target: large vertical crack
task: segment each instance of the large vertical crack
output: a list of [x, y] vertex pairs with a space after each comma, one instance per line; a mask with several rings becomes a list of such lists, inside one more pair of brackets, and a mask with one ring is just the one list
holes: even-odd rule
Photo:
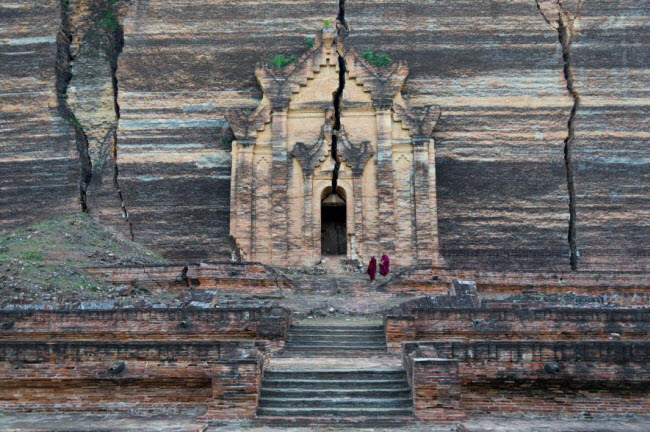
[[339, 0], [339, 8], [336, 20], [337, 32], [337, 39], [336, 43], [337, 47], [338, 73], [338, 86], [333, 95], [334, 115], [334, 123], [332, 133], [332, 144], [331, 153], [335, 161], [335, 164], [332, 176], [332, 193], [336, 193], [337, 189], [338, 176], [340, 168], [340, 161], [337, 155], [338, 134], [341, 128], [341, 113], [343, 102], [343, 93], [345, 86], [346, 63], [344, 53], [344, 43], [349, 30], [345, 17], [345, 0]]
[[114, 48], [111, 53], [110, 60], [113, 91], [114, 106], [116, 119], [116, 123], [113, 132], [112, 152], [113, 168], [113, 183], [118, 195], [122, 216], [128, 227], [131, 240], [134, 240], [133, 224], [130, 219], [128, 210], [127, 210], [122, 190], [119, 181], [119, 169], [117, 159], [118, 142], [117, 133], [117, 129], [120, 118], [120, 107], [118, 101], [118, 94], [119, 90], [117, 77], [118, 61], [119, 56], [122, 52], [124, 45], [124, 34], [122, 25], [120, 24], [114, 33]]
[[559, 42], [562, 50], [563, 64], [563, 72], [566, 84], [566, 88], [573, 100], [573, 103], [567, 123], [567, 135], [564, 141], [564, 154], [569, 202], [569, 224], [567, 236], [570, 250], [570, 265], [572, 270], [577, 270], [578, 264], [576, 202], [576, 196], [574, 180], [573, 155], [573, 143], [575, 136], [575, 122], [581, 99], [579, 93], [575, 87], [573, 69], [573, 60], [571, 48], [574, 32], [574, 24], [579, 15], [583, 2], [582, 0], [575, 2], [575, 9], [570, 12], [568, 3], [564, 0], [555, 0], [549, 1], [535, 0], [538, 10], [547, 23], [557, 31]]
[[87, 199], [87, 190], [92, 178], [92, 163], [89, 154], [89, 142], [87, 137], [81, 124], [69, 106], [67, 99], [67, 91], [73, 76], [72, 73], [72, 67], [73, 57], [71, 51], [72, 36], [70, 27], [69, 12], [70, 4], [66, 1], [60, 1], [60, 8], [61, 23], [57, 38], [57, 54], [55, 70], [55, 86], [57, 94], [57, 106], [60, 116], [74, 127], [75, 131], [75, 140], [80, 163], [79, 199], [82, 212], [88, 212]]
[[76, 144], [80, 162], [80, 199], [81, 211], [91, 212], [90, 196], [97, 193], [102, 187], [102, 177], [106, 168], [112, 170], [112, 185], [119, 201], [121, 215], [128, 227], [130, 236], [133, 240], [133, 227], [130, 221], [119, 182], [119, 171], [117, 163], [117, 128], [120, 116], [120, 109], [117, 101], [118, 91], [117, 71], [118, 59], [124, 45], [122, 21], [129, 0], [68, 0], [60, 2], [61, 14], [61, 24], [57, 39], [56, 85], [59, 114], [75, 128]]

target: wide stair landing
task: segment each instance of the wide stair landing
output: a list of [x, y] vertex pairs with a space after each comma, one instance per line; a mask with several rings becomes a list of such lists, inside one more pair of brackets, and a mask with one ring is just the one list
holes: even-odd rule
[[332, 356], [336, 355], [351, 356], [381, 355], [386, 353], [386, 346], [384, 328], [380, 325], [292, 325], [289, 329], [284, 349], [283, 356]]
[[257, 415], [257, 421], [266, 424], [305, 426], [340, 424], [370, 425], [374, 426], [403, 424], [413, 420], [413, 401], [405, 370], [400, 367], [399, 360], [387, 355], [383, 327], [379, 325], [340, 325], [325, 324], [321, 325], [295, 325], [290, 328], [284, 352], [280, 357], [272, 360], [263, 377]]

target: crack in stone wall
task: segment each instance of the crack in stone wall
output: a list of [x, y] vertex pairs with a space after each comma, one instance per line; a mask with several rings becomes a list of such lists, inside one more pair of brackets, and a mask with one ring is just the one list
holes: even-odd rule
[[118, 62], [124, 43], [122, 22], [129, 0], [61, 0], [61, 25], [57, 40], [56, 88], [60, 115], [75, 128], [77, 147], [80, 160], [80, 201], [82, 211], [90, 213], [100, 207], [99, 202], [91, 202], [91, 198], [100, 195], [105, 169], [112, 171], [112, 186], [119, 202], [121, 216], [127, 224], [130, 236], [133, 240], [133, 227], [130, 221], [119, 182], [119, 171], [117, 161], [117, 130], [120, 114], [119, 106], [117, 102], [118, 84], [116, 75]]
[[72, 36], [70, 28], [69, 11], [70, 6], [68, 2], [61, 0], [61, 23], [59, 31], [57, 35], [57, 56], [55, 69], [57, 101], [57, 105], [59, 113], [63, 119], [67, 121], [74, 127], [76, 144], [80, 165], [79, 194], [79, 199], [82, 212], [88, 212], [87, 199], [87, 191], [92, 175], [92, 163], [89, 156], [88, 149], [89, 145], [88, 140], [83, 128], [71, 109], [68, 104], [67, 97], [67, 91], [73, 76], [72, 71], [73, 57], [71, 51]]
[[570, 265], [573, 270], [577, 270], [578, 264], [576, 203], [576, 196], [574, 180], [573, 157], [572, 147], [575, 136], [575, 121], [581, 100], [579, 92], [575, 89], [573, 70], [573, 61], [571, 47], [574, 34], [574, 24], [579, 15], [584, 0], [572, 1], [558, 0], [546, 1], [536, 0], [537, 8], [546, 22], [557, 31], [559, 42], [562, 50], [563, 64], [563, 72], [566, 84], [566, 89], [573, 99], [573, 103], [567, 123], [567, 135], [564, 141], [564, 153], [569, 201], [569, 218], [568, 239], [570, 251]]
[[341, 126], [341, 111], [343, 103], [343, 93], [345, 86], [346, 64], [344, 54], [344, 43], [349, 30], [345, 17], [345, 0], [339, 0], [339, 8], [336, 20], [337, 32], [337, 42], [338, 76], [338, 89], [333, 93], [334, 115], [335, 115], [331, 144], [332, 142], [331, 154], [335, 161], [335, 164], [332, 176], [332, 192], [336, 193], [337, 187], [338, 175], [340, 168], [340, 162], [337, 151], [338, 143], [338, 136]]

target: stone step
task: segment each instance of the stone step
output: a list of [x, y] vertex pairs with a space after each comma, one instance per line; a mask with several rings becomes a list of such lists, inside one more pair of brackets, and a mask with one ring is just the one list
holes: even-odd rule
[[257, 412], [259, 416], [304, 417], [337, 416], [335, 417], [382, 417], [409, 416], [413, 415], [413, 408], [387, 408], [383, 407], [379, 408], [317, 408], [313, 407], [295, 408], [282, 408], [260, 407]]
[[293, 348], [298, 347], [320, 347], [322, 346], [326, 347], [337, 346], [342, 348], [353, 347], [362, 347], [385, 348], [385, 342], [382, 340], [345, 340], [327, 339], [321, 340], [318, 339], [314, 340], [302, 340], [300, 341], [288, 340], [285, 346]]
[[254, 424], [263, 426], [290, 427], [306, 427], [304, 428], [339, 426], [370, 428], [373, 430], [378, 427], [400, 427], [409, 425], [413, 423], [415, 419], [412, 413], [405, 416], [351, 416], [343, 417], [321, 416], [262, 416], [255, 416]]
[[308, 407], [327, 408], [331, 408], [335, 409], [342, 408], [384, 408], [388, 409], [399, 408], [408, 408], [412, 407], [412, 399], [408, 397], [389, 398], [389, 397], [370, 398], [354, 397], [345, 397], [341, 398], [335, 397], [303, 398], [277, 397], [260, 397], [259, 402], [259, 408], [284, 408], [288, 409]]
[[406, 371], [402, 369], [354, 370], [266, 370], [264, 373], [264, 379], [315, 379], [322, 380], [326, 379], [341, 380], [352, 380], [356, 381], [363, 380], [390, 379], [402, 379], [406, 380]]
[[350, 390], [365, 389], [403, 389], [406, 383], [404, 379], [309, 379], [277, 379], [264, 377], [262, 384], [262, 390], [271, 389], [346, 389]]
[[330, 396], [335, 398], [346, 397], [378, 398], [387, 397], [410, 397], [411, 391], [409, 387], [396, 387], [394, 388], [353, 389], [296, 389], [280, 388], [276, 389], [262, 388], [260, 395], [262, 397], [277, 397], [300, 398], [314, 398]]
[[331, 334], [288, 334], [287, 340], [298, 341], [306, 340], [307, 341], [316, 339], [319, 340], [340, 340], [344, 341], [349, 340], [376, 340], [383, 341], [385, 338], [383, 333], [375, 335], [357, 335], [343, 334], [339, 335]]
[[320, 332], [343, 333], [367, 333], [376, 332], [383, 333], [384, 329], [382, 325], [369, 325], [349, 326], [327, 325], [293, 325], [289, 328], [289, 332], [311, 332], [315, 333]]
[[294, 344], [289, 344], [285, 345], [284, 351], [302, 352], [303, 351], [315, 351], [326, 352], [330, 351], [334, 352], [357, 351], [386, 351], [386, 344], [358, 345], [360, 344], [352, 345], [346, 345], [344, 346], [338, 343], [331, 343], [329, 344], [310, 345]]
[[311, 358], [349, 358], [370, 357], [385, 356], [387, 353], [385, 347], [380, 349], [363, 349], [341, 350], [330, 349], [324, 350], [319, 349], [311, 350], [305, 350], [295, 349], [297, 350], [286, 349], [282, 352], [274, 355], [275, 358], [291, 358], [295, 359], [296, 357]]

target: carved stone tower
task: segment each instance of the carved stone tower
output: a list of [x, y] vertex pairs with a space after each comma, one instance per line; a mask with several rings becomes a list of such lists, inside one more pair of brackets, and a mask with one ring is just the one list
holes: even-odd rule
[[[407, 65], [402, 61], [385, 67], [376, 67], [353, 49], [346, 49], [340, 42], [337, 47], [334, 28], [325, 28], [315, 38], [313, 47], [284, 68], [260, 64], [256, 68], [256, 76], [264, 95], [255, 111], [233, 110], [226, 115], [236, 137], [232, 149], [230, 231], [246, 260], [286, 266], [314, 265], [325, 254], [344, 254], [349, 258], [369, 259], [386, 251], [398, 265], [440, 265], [436, 203], [435, 151], [431, 135], [441, 112], [435, 107], [410, 108], [403, 100], [400, 91], [408, 73]], [[340, 110], [334, 110], [334, 94], [343, 87]], [[343, 86], [339, 82], [339, 55], [344, 59]], [[333, 133], [336, 137], [336, 155], [332, 154]], [[338, 114], [341, 128], [333, 128]], [[336, 175], [336, 191], [331, 190]]]

